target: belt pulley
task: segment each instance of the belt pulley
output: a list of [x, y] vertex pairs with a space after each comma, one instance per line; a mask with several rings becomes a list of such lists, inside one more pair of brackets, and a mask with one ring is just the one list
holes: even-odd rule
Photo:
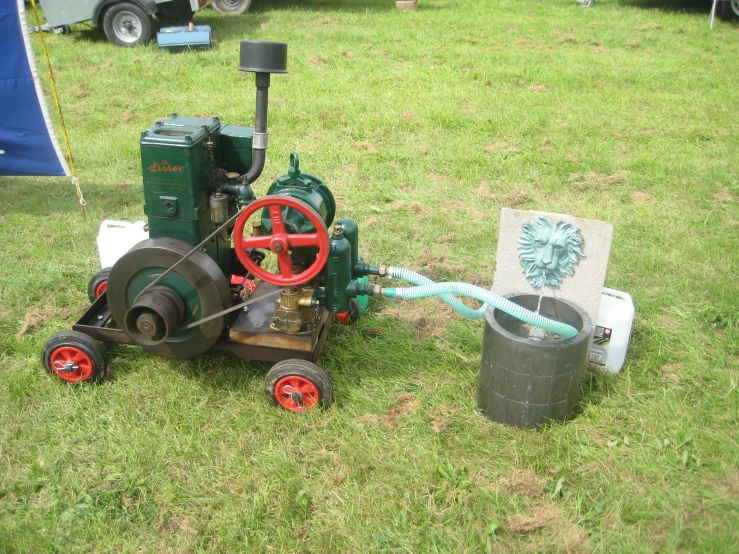
[[[159, 355], [172, 358], [184, 358], [196, 356], [208, 350], [219, 338], [224, 328], [225, 316], [221, 315], [196, 326], [189, 326], [231, 307], [231, 296], [228, 281], [216, 263], [202, 251], [193, 251], [187, 259], [182, 258], [192, 251], [192, 245], [181, 240], [168, 238], [152, 238], [137, 244], [113, 266], [108, 280], [107, 295], [112, 316], [129, 338], [144, 349]], [[152, 287], [148, 286], [177, 263], [181, 262]]]

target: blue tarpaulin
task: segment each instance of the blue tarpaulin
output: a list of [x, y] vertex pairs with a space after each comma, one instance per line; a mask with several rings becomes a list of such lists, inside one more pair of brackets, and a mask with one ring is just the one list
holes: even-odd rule
[[0, 0], [0, 112], [0, 175], [14, 175], [61, 176], [70, 175], [69, 169], [55, 136], [44, 98], [35, 63], [34, 55], [25, 19], [24, 0]]

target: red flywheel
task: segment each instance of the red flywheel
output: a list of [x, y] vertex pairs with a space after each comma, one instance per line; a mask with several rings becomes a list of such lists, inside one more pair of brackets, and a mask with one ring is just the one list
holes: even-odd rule
[[[294, 286], [304, 284], [318, 275], [328, 259], [329, 249], [328, 232], [321, 216], [308, 204], [296, 198], [284, 195], [269, 195], [251, 203], [243, 209], [236, 222], [233, 234], [234, 238], [234, 246], [237, 256], [246, 269], [257, 278], [278, 286]], [[272, 226], [272, 235], [245, 237], [244, 232], [246, 223], [251, 216], [263, 208], [267, 208]], [[298, 211], [316, 228], [314, 233], [289, 233], [286, 228], [283, 213], [285, 207]], [[314, 247], [319, 250], [315, 260], [304, 272], [294, 273], [291, 254], [294, 248]], [[248, 255], [247, 250], [255, 248], [272, 251], [277, 257], [279, 269], [277, 273], [273, 273], [257, 265]]]

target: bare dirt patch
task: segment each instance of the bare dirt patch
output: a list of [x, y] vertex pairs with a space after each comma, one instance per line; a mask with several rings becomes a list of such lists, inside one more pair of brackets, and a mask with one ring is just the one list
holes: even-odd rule
[[633, 30], [636, 32], [642, 32], [652, 30], [661, 30], [662, 26], [653, 22], [650, 22], [645, 25], [641, 27], [637, 27]]
[[531, 497], [539, 497], [544, 493], [544, 489], [540, 480], [532, 470], [515, 470], [512, 474], [501, 480], [501, 484], [513, 492], [520, 495]]
[[663, 378], [675, 384], [679, 383], [680, 379], [680, 374], [683, 368], [682, 364], [678, 363], [673, 363], [662, 366], [661, 370], [661, 374]]
[[503, 141], [497, 141], [499, 142], [492, 143], [485, 146], [485, 150], [488, 152], [503, 152], [514, 153], [520, 151], [520, 146]]
[[722, 190], [714, 194], [714, 199], [720, 202], [733, 202], [737, 201], [736, 196], [725, 190]]
[[352, 143], [354, 147], [360, 149], [364, 150], [371, 154], [377, 153], [378, 151], [374, 145], [368, 141], [356, 141]]
[[357, 418], [358, 420], [376, 425], [383, 425], [392, 428], [396, 427], [398, 418], [408, 414], [414, 411], [421, 406], [421, 402], [409, 393], [405, 392], [400, 394], [395, 403], [390, 405], [387, 412], [383, 415], [369, 414]]
[[[446, 332], [449, 325], [454, 318], [454, 310], [445, 303], [437, 299], [427, 299], [422, 301], [416, 300], [412, 301], [398, 302], [387, 306], [382, 309], [382, 314], [390, 319], [409, 325], [412, 329], [416, 340], [423, 341], [443, 336]], [[432, 305], [435, 310], [429, 310]]]
[[446, 212], [458, 212], [465, 213], [470, 219], [477, 220], [483, 220], [487, 217], [482, 213], [474, 208], [462, 202], [445, 201], [447, 200], [441, 202], [441, 209]]
[[548, 92], [549, 89], [545, 86], [537, 82], [534, 85], [530, 86], [528, 90], [531, 92], [541, 93]]
[[371, 228], [377, 226], [377, 224], [381, 222], [380, 218], [376, 217], [372, 217], [365, 221], [364, 226], [366, 228]]
[[723, 485], [722, 485], [716, 489], [722, 496], [731, 497], [739, 497], [739, 470], [732, 470], [727, 476], [726, 480]]
[[597, 172], [590, 172], [585, 174], [577, 173], [570, 174], [570, 180], [573, 186], [578, 189], [603, 189], [609, 186], [624, 182], [628, 177], [628, 171], [622, 170], [607, 176], [605, 174]]
[[434, 411], [434, 416], [431, 425], [432, 430], [437, 433], [440, 433], [447, 429], [450, 417], [458, 411], [454, 406], [443, 404], [445, 405], [438, 406]]
[[540, 149], [543, 151], [551, 151], [555, 150], [555, 147], [550, 143], [548, 139], [545, 139], [540, 142]]
[[[487, 288], [491, 287], [492, 281], [492, 274], [486, 274], [475, 271], [464, 266], [457, 266], [447, 263], [445, 255], [436, 255], [425, 253], [419, 256], [416, 264], [412, 269], [425, 276], [435, 282], [452, 281], [462, 281]], [[473, 300], [465, 303], [471, 304], [477, 302]]]
[[631, 199], [634, 204], [641, 205], [645, 205], [649, 204], [652, 198], [650, 195], [641, 191], [634, 191], [631, 195]]
[[331, 24], [339, 22], [335, 19], [330, 17], [319, 17], [313, 21], [313, 26], [316, 27], [323, 25]]
[[587, 552], [591, 552], [591, 546], [587, 535], [581, 527], [575, 524], [568, 526], [562, 538], [561, 547], [562, 551], [567, 554], [574, 554]]
[[69, 307], [59, 307], [51, 305], [40, 304], [29, 308], [26, 312], [23, 323], [16, 334], [16, 338], [20, 338], [27, 334], [31, 333], [50, 319], [65, 319], [77, 312], [77, 309]]
[[546, 523], [534, 517], [530, 517], [518, 514], [517, 515], [509, 516], [507, 520], [507, 530], [512, 533], [521, 534], [530, 533], [541, 529], [545, 527]]
[[329, 64], [330, 63], [319, 55], [314, 56], [316, 57], [310, 59], [310, 62], [315, 65], [320, 66], [328, 66]]
[[561, 526], [563, 519], [561, 511], [546, 501], [532, 506], [533, 516], [528, 516], [521, 514], [512, 515], [507, 518], [507, 530], [512, 533], [519, 534], [524, 534], [534, 532], [547, 527], [555, 528]]
[[358, 170], [358, 168], [357, 164], [349, 164], [342, 166], [340, 169], [343, 171], [353, 174], [357, 174]]

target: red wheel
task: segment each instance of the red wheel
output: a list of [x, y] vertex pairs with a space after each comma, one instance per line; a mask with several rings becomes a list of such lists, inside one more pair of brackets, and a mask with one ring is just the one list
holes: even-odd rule
[[92, 362], [87, 354], [79, 348], [72, 346], [61, 346], [52, 352], [49, 361], [52, 371], [60, 378], [65, 381], [72, 382], [80, 382], [89, 379], [93, 373], [93, 366]]
[[320, 394], [315, 384], [303, 377], [297, 376], [289, 376], [283, 378], [276, 384], [274, 393], [276, 400], [280, 406], [290, 411], [306, 411], [311, 409], [320, 401]]
[[[236, 222], [233, 234], [234, 238], [234, 248], [240, 261], [251, 274], [264, 281], [279, 286], [296, 286], [310, 281], [322, 270], [329, 254], [328, 232], [322, 217], [306, 203], [293, 197], [280, 195], [270, 195], [255, 201], [245, 207]], [[245, 237], [244, 231], [247, 220], [256, 212], [264, 208], [269, 211], [273, 235]], [[282, 211], [286, 206], [301, 213], [315, 228], [316, 232], [295, 234], [289, 233], [286, 229]], [[300, 273], [294, 273], [292, 267], [291, 248], [314, 247], [318, 248], [316, 259], [306, 270]], [[280, 272], [275, 274], [257, 265], [248, 255], [247, 250], [253, 248], [271, 250], [277, 257]]]
[[101, 296], [107, 289], [107, 281], [103, 281], [103, 282], [99, 284], [95, 291], [96, 297], [96, 298]]
[[106, 360], [105, 351], [99, 343], [87, 335], [74, 331], [65, 331], [56, 334], [49, 338], [42, 349], [42, 363], [48, 371], [68, 383], [79, 383], [85, 381], [97, 381], [104, 377], [106, 369]]
[[327, 407], [333, 402], [333, 390], [330, 378], [325, 371], [315, 364], [304, 360], [293, 359], [279, 362], [268, 373], [265, 378], [265, 394], [270, 402], [289, 411], [300, 412], [311, 410], [318, 406]]
[[88, 296], [91, 302], [93, 302], [107, 290], [108, 279], [111, 271], [111, 267], [103, 269], [92, 277], [88, 283]]

